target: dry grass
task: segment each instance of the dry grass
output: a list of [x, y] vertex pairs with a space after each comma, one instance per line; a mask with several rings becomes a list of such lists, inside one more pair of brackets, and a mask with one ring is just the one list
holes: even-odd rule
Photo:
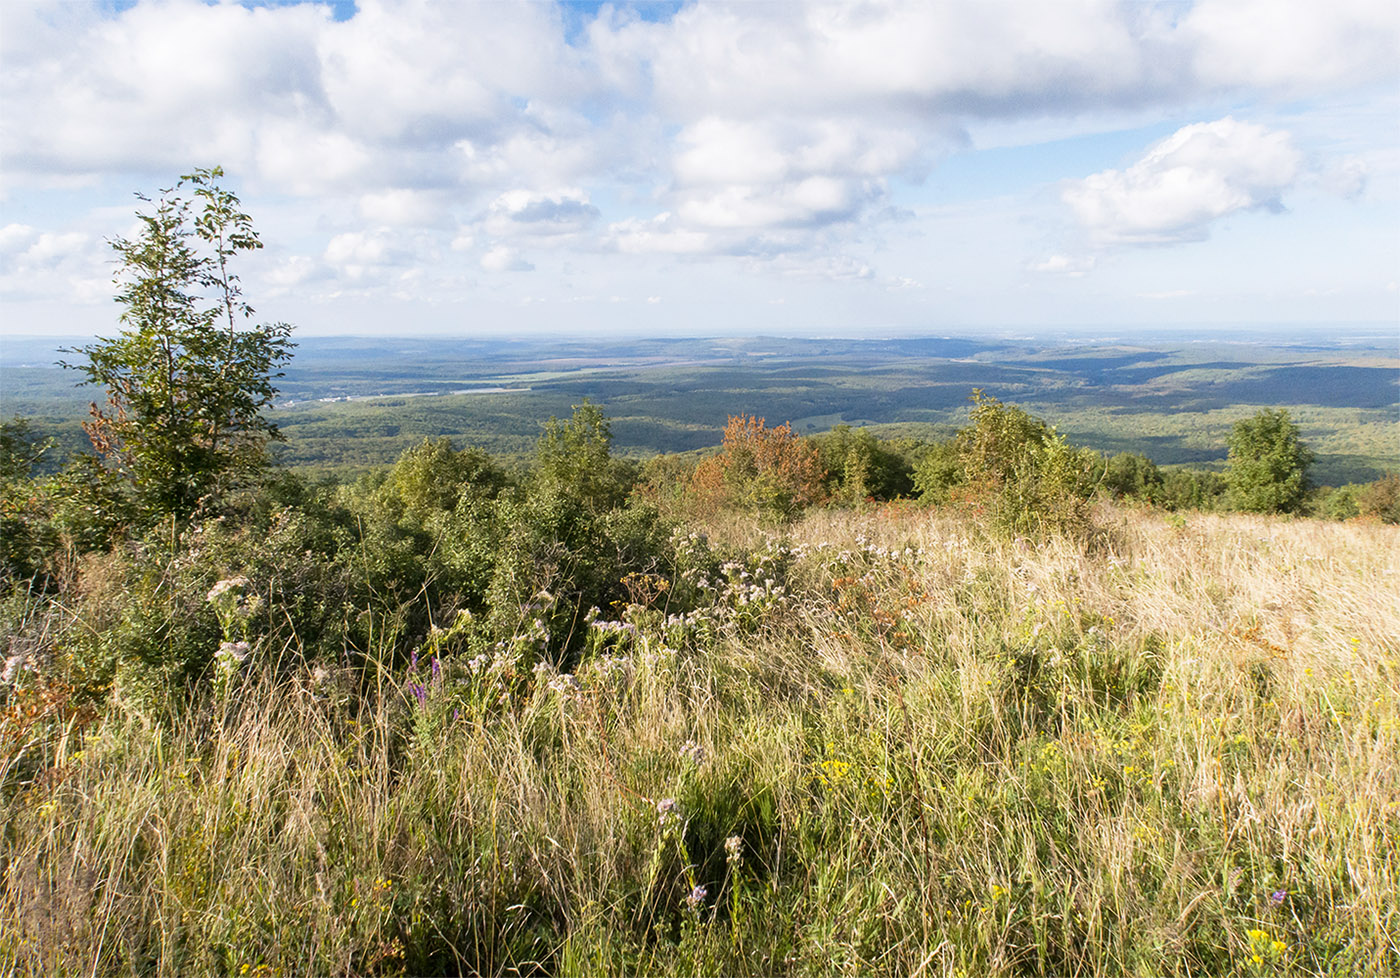
[[401, 670], [362, 689], [354, 676], [254, 678], [172, 721], [115, 699], [81, 738], [54, 732], [47, 775], [5, 800], [0, 968], [28, 973], [416, 973], [1385, 974], [1400, 967], [1400, 530], [1378, 526], [1103, 510], [1094, 540], [1006, 541], [955, 514], [892, 506], [866, 513], [817, 512], [789, 532], [793, 549], [759, 563], [765, 543], [756, 527], [725, 524], [738, 579], [687, 624], [634, 608], [635, 630], [583, 662], [573, 684], [520, 663], [481, 670], [451, 658], [420, 706]]

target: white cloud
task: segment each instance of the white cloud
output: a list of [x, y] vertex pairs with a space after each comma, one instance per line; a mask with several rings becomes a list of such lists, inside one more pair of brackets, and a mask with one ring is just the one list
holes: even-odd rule
[[60, 293], [67, 301], [95, 302], [111, 296], [111, 270], [105, 244], [88, 233], [80, 231], [43, 232], [30, 226], [13, 223], [0, 228], [0, 297], [24, 298]]
[[549, 192], [536, 192], [515, 188], [500, 195], [491, 204], [484, 222], [487, 231], [497, 237], [524, 235], [544, 238], [577, 235], [587, 230], [600, 215], [600, 211], [589, 202], [588, 194], [578, 189], [565, 189]]
[[437, 192], [398, 188], [362, 195], [357, 208], [363, 218], [376, 224], [404, 227], [425, 227], [450, 223], [450, 202], [443, 193]]
[[480, 259], [481, 267], [489, 271], [497, 272], [512, 271], [532, 271], [534, 266], [520, 257], [513, 248], [501, 244], [487, 251]]
[[[489, 270], [524, 269], [542, 247], [582, 263], [646, 253], [689, 266], [717, 260], [764, 273], [892, 282], [878, 267], [895, 238], [931, 234], [917, 219], [897, 226], [892, 216], [937, 198], [939, 164], [994, 126], [1040, 143], [1053, 128], [1101, 134], [1135, 118], [1212, 118], [1201, 105], [1232, 104], [1239, 115], [1266, 120], [1287, 99], [1289, 118], [1322, 112], [1310, 99], [1343, 90], [1374, 119], [1370, 86], [1394, 90], [1400, 11], [1394, 0], [1201, 0], [1189, 6], [1124, 0], [998, 0], [683, 4], [668, 20], [607, 4], [594, 16], [544, 3], [436, 3], [429, 0], [361, 0], [343, 22], [321, 3], [243, 5], [195, 0], [137, 0], [131, 5], [28, 0], [0, 5], [0, 202], [62, 186], [119, 193], [156, 187], [194, 166], [222, 163], [262, 228], [270, 208], [301, 238], [287, 248], [305, 257], [267, 266], [270, 286], [291, 289], [324, 281], [357, 293], [471, 288], [460, 267], [468, 253]], [[1302, 153], [1323, 190], [1373, 203], [1393, 173], [1373, 160], [1380, 136], [1335, 119], [1344, 138], [1329, 143], [1302, 124], [1270, 122], [1278, 132], [1227, 119], [1182, 130], [1131, 166], [1100, 172], [1066, 187], [1065, 197], [1096, 246], [1201, 240], [1229, 213], [1276, 206], [1302, 177]], [[68, 293], [108, 229], [96, 221], [63, 218], [31, 235], [88, 233], [88, 252], [64, 260], [56, 237], [28, 258], [29, 281], [9, 269], [9, 287]], [[1028, 246], [1020, 241], [980, 252], [1003, 255], [1007, 268], [1077, 276], [1091, 267], [1068, 252], [1027, 262]], [[36, 226], [41, 208], [13, 212]], [[55, 263], [39, 276], [46, 247]]]
[[1242, 210], [1282, 208], [1281, 194], [1296, 180], [1303, 160], [1288, 134], [1227, 117], [1214, 122], [1188, 125], [1151, 148], [1141, 160], [1124, 170], [1106, 170], [1068, 185], [1062, 195], [1093, 239], [1102, 244], [1162, 244], [1206, 239], [1213, 221]]
[[1028, 266], [1031, 271], [1065, 275], [1071, 277], [1082, 277], [1094, 268], [1097, 260], [1091, 255], [1073, 255], [1058, 253], [1037, 262], [1033, 262]]
[[1313, 94], [1321, 87], [1372, 82], [1396, 75], [1396, 53], [1400, 48], [1400, 6], [1390, 0], [1199, 0], [1185, 16], [1178, 32], [1181, 45], [1190, 55], [1193, 74], [1203, 85], [1271, 88], [1283, 93]]
[[622, 253], [658, 253], [684, 255], [696, 255], [716, 251], [715, 238], [708, 233], [683, 227], [668, 211], [649, 219], [631, 218], [611, 224], [604, 238], [604, 244]]

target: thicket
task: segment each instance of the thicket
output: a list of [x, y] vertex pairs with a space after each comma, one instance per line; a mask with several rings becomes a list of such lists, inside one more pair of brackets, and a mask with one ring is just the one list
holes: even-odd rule
[[[544, 424], [531, 466], [511, 471], [483, 451], [432, 438], [354, 484], [314, 483], [271, 467], [263, 448], [276, 430], [260, 413], [288, 349], [286, 327], [249, 327], [228, 259], [257, 240], [217, 171], [199, 171], [151, 204], [141, 245], [117, 242], [127, 273], [123, 335], [86, 348], [86, 374], [109, 389], [90, 430], [95, 451], [53, 477], [35, 475], [48, 446], [17, 420], [0, 428], [0, 648], [0, 969], [36, 973], [945, 973], [1340, 973], [1396, 969], [1399, 712], [1392, 528], [1197, 514], [1164, 521], [1147, 506], [1199, 509], [1223, 498], [1295, 507], [1307, 457], [1287, 419], [1267, 411], [1237, 430], [1230, 472], [1214, 480], [1074, 447], [1042, 420], [976, 391], [968, 426], [946, 444], [887, 443], [845, 426], [811, 440], [752, 416], [732, 416], [716, 453], [633, 464], [613, 457], [609, 419], [590, 401]], [[1395, 520], [1400, 476], [1324, 497], [1334, 514]]]

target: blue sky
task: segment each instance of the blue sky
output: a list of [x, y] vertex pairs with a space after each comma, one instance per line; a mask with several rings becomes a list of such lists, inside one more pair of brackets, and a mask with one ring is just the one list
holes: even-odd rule
[[1097, 0], [961, 0], [957, 2], [576, 4], [386, 0], [330, 4], [11, 0], [0, 8], [0, 329], [13, 334], [89, 335], [114, 330], [109, 239], [133, 232], [134, 191], [152, 191], [197, 166], [223, 165], [268, 246], [241, 270], [259, 316], [293, 322], [304, 334], [789, 333], [864, 335], [1071, 326], [1392, 323], [1400, 319], [1400, 8], [1391, 0], [1206, 0], [1166, 3]]

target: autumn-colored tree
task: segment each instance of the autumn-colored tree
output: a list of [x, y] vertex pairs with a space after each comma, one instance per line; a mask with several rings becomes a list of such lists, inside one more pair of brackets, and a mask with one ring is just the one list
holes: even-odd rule
[[790, 423], [768, 429], [765, 419], [741, 414], [730, 417], [724, 433], [721, 453], [706, 460], [697, 467], [691, 481], [692, 493], [699, 504], [715, 508], [726, 506], [756, 510], [766, 519], [779, 522], [791, 519], [802, 509], [822, 500], [824, 472], [817, 447], [792, 433]]

